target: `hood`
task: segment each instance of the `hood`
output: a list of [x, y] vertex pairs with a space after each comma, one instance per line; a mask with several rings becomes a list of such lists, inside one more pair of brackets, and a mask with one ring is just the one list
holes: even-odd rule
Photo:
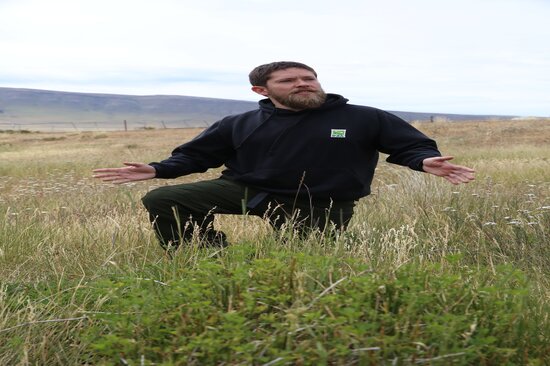
[[[327, 97], [325, 101], [321, 106], [317, 108], [307, 109], [307, 111], [312, 110], [323, 110], [341, 106], [346, 104], [349, 100], [340, 95], [336, 94], [327, 93]], [[259, 107], [261, 110], [270, 112], [275, 110], [276, 108], [269, 98], [266, 98], [259, 101]], [[300, 112], [302, 111], [297, 111]]]

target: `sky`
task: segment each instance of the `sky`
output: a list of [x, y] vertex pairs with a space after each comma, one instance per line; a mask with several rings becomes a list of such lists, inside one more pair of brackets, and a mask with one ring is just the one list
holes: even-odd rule
[[274, 61], [300, 61], [315, 68], [325, 92], [342, 94], [353, 103], [395, 111], [531, 116], [550, 117], [550, 0], [190, 0], [0, 0], [0, 87], [30, 88], [65, 91], [143, 95], [182, 95], [255, 101], [262, 98], [250, 90], [248, 74], [255, 66]]

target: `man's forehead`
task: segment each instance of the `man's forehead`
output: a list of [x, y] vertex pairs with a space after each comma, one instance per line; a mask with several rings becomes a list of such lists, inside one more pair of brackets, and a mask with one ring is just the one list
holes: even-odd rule
[[294, 68], [289, 68], [275, 71], [271, 73], [270, 78], [271, 79], [279, 78], [294, 77], [305, 77], [303, 76], [311, 77], [311, 76], [315, 77], [314, 73], [306, 69], [298, 68], [292, 67]]

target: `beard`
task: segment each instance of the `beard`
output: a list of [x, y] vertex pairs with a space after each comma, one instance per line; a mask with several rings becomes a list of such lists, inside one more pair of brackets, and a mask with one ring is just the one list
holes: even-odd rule
[[299, 94], [299, 92], [307, 90], [300, 90], [296, 92], [291, 93], [286, 96], [271, 94], [270, 97], [274, 99], [281, 104], [291, 109], [295, 110], [299, 110], [317, 108], [321, 106], [325, 102], [326, 98], [326, 93], [321, 89], [316, 91], [312, 91], [304, 94]]

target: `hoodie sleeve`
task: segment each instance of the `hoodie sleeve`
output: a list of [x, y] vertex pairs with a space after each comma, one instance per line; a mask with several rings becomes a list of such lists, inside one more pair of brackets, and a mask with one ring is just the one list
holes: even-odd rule
[[218, 121], [204, 131], [192, 140], [174, 149], [170, 157], [162, 161], [149, 163], [156, 171], [156, 178], [173, 178], [194, 173], [204, 172], [210, 168], [215, 168], [222, 165], [234, 154], [234, 150], [230, 140], [224, 137], [221, 131], [221, 121]]
[[379, 122], [380, 120], [379, 131], [378, 150], [383, 153], [388, 154], [387, 162], [409, 167], [414, 170], [423, 171], [422, 166], [423, 160], [427, 158], [441, 156], [440, 152], [435, 141], [429, 138], [405, 121], [389, 112], [379, 111]]

